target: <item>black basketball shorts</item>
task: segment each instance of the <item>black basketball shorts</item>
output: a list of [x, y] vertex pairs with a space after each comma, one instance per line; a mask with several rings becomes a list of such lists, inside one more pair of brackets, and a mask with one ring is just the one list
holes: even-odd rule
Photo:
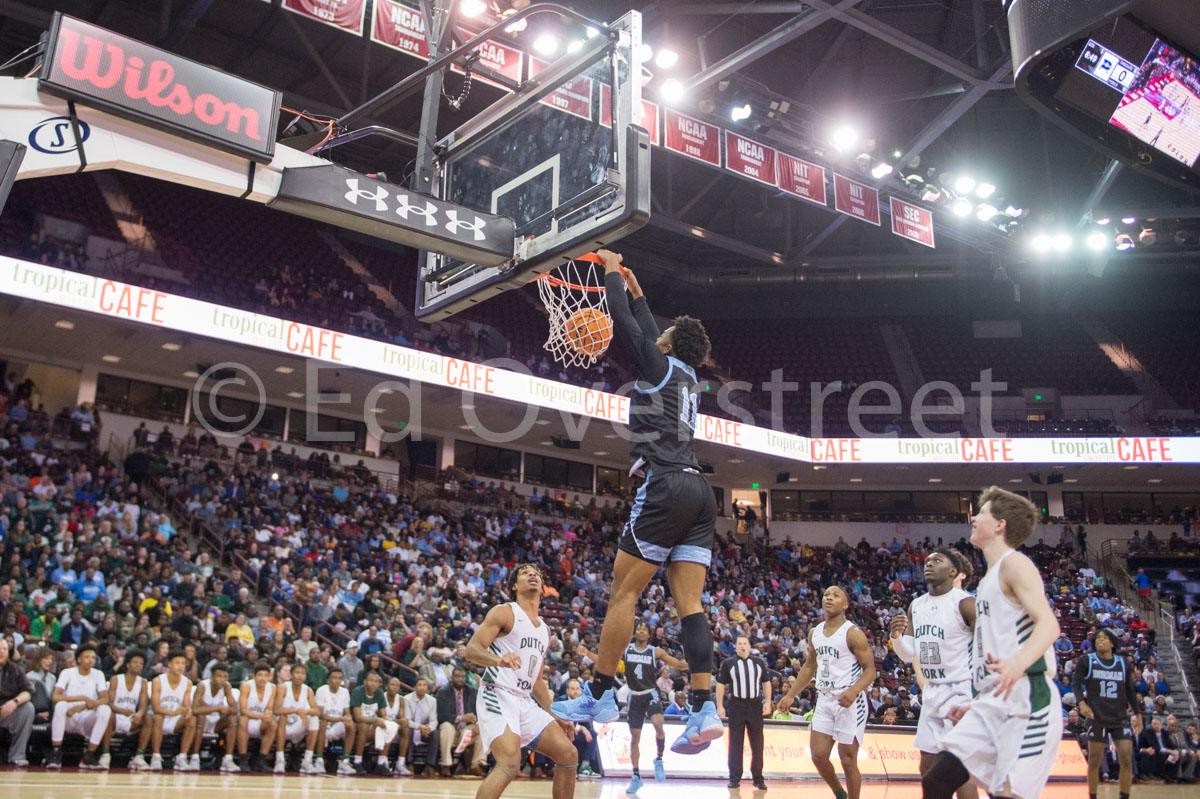
[[620, 549], [643, 560], [661, 565], [671, 561], [685, 561], [710, 566], [715, 535], [716, 503], [711, 486], [703, 475], [695, 471], [675, 471], [658, 474], [651, 469], [638, 491], [630, 517], [619, 540]]
[[646, 719], [655, 715], [662, 715], [664, 710], [657, 691], [653, 691], [643, 694], [630, 696], [627, 719], [630, 730], [640, 729], [644, 724]]
[[1088, 742], [1106, 743], [1106, 735], [1111, 735], [1114, 742], [1133, 739], [1132, 729], [1128, 720], [1117, 723], [1103, 723], [1093, 720], [1088, 733]]

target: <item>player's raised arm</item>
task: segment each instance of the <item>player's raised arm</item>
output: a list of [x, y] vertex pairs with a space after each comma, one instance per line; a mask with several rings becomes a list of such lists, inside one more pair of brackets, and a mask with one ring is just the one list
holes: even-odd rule
[[631, 309], [620, 264], [621, 256], [608, 250], [600, 250], [597, 254], [603, 260], [605, 271], [605, 284], [609, 311], [613, 319], [614, 334], [631, 353], [637, 365], [639, 378], [657, 385], [667, 373], [669, 366], [667, 359], [656, 343], [656, 337], [652, 337], [642, 328]]
[[485, 668], [495, 667], [512, 668], [521, 668], [520, 656], [514, 652], [506, 653], [502, 656], [496, 654], [489, 649], [496, 639], [507, 634], [512, 630], [515, 620], [512, 608], [506, 604], [496, 606], [489, 610], [482, 624], [478, 627], [466, 645], [466, 656], [469, 661]]
[[989, 662], [986, 668], [997, 673], [999, 678], [995, 695], [1002, 696], [1007, 699], [1015, 684], [1035, 662], [1044, 656], [1060, 635], [1059, 624], [1047, 600], [1041, 576], [1037, 568], [1029, 558], [1019, 553], [1004, 559], [1000, 566], [1000, 583], [1002, 590], [1007, 587], [1034, 622], [1034, 626], [1029, 638], [1017, 653], [1010, 657], [997, 657], [1000, 653], [988, 653]]
[[[816, 675], [817, 663], [816, 653], [812, 643], [812, 634], [811, 629], [807, 637], [808, 647], [808, 652], [806, 660], [792, 686], [779, 700], [776, 705], [776, 709], [781, 712], [790, 712], [790, 708], [797, 695], [812, 682]], [[874, 669], [873, 660], [871, 669]]]
[[678, 670], [687, 671], [689, 667], [686, 661], [673, 656], [666, 650], [662, 648], [655, 648], [655, 657], [667, 665]]

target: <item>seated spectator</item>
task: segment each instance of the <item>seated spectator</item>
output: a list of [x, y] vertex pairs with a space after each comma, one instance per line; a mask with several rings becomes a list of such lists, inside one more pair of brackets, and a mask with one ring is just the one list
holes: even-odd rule
[[466, 684], [466, 674], [463, 668], [455, 667], [452, 672], [450, 683], [439, 689], [436, 694], [440, 761], [440, 774], [443, 778], [452, 776], [455, 754], [469, 750], [469, 774], [479, 777], [485, 776], [481, 766], [486, 757], [484, 752], [475, 714], [476, 690]]
[[[414, 682], [414, 691], [404, 696], [404, 711], [409, 733], [408, 752], [400, 753], [408, 763], [419, 761], [432, 772], [436, 766], [437, 760], [439, 737], [437, 733], [437, 702], [434, 696], [428, 693], [428, 682], [420, 676]], [[392, 678], [398, 689], [400, 681], [396, 678]]]
[[28, 742], [35, 718], [33, 700], [33, 688], [25, 673], [23, 665], [11, 660], [8, 639], [0, 636], [0, 729], [6, 730], [10, 736], [6, 759], [10, 765], [21, 767], [28, 766], [27, 754]]

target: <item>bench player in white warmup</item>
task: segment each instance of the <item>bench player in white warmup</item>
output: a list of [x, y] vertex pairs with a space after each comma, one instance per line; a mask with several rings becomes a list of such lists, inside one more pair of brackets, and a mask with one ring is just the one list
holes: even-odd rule
[[1052, 647], [1061, 630], [1047, 600], [1041, 575], [1030, 558], [1014, 550], [1028, 539], [1036, 526], [1037, 510], [1029, 500], [993, 485], [981, 494], [979, 510], [973, 520], [971, 542], [983, 552], [989, 568], [978, 586], [976, 601], [977, 616], [971, 662], [975, 699], [966, 707], [953, 708], [948, 715], [957, 725], [943, 737], [943, 750], [922, 778], [923, 794], [927, 799], [948, 799], [969, 780], [986, 789], [991, 796], [1035, 799], [1041, 794], [1056, 758], [1063, 725], [1061, 701], [1053, 680], [1057, 667]]
[[52, 697], [54, 704], [51, 726], [52, 749], [45, 763], [46, 769], [62, 768], [61, 746], [65, 733], [77, 733], [87, 738], [88, 743], [80, 768], [91, 769], [100, 767], [97, 749], [107, 731], [112, 710], [108, 703], [108, 685], [102, 672], [94, 667], [97, 659], [94, 647], [85, 644], [78, 649], [75, 655], [76, 666], [60, 672]]
[[[273, 709], [275, 694], [275, 686], [271, 679], [271, 671], [268, 665], [260, 661], [256, 666], [252, 681], [243, 681], [239, 688], [239, 714], [238, 749], [240, 758], [239, 769], [244, 772], [265, 770], [263, 761], [270, 752], [274, 739], [277, 721], [274, 716]], [[259, 738], [261, 748], [251, 757], [248, 753], [249, 743], [251, 738]]]
[[317, 689], [314, 697], [320, 712], [318, 719], [318, 733], [314, 750], [317, 761], [309, 772], [315, 774], [324, 773], [324, 764], [322, 759], [326, 744], [331, 742], [344, 741], [343, 756], [338, 766], [338, 774], [350, 775], [355, 773], [351, 760], [354, 747], [356, 726], [350, 711], [350, 693], [342, 684], [344, 676], [342, 670], [335, 665], [328, 673], [326, 684]]
[[278, 721], [276, 729], [276, 757], [274, 773], [281, 774], [286, 772], [285, 744], [306, 742], [301, 771], [304, 775], [312, 772], [313, 752], [318, 726], [316, 720], [318, 709], [312, 689], [305, 684], [306, 668], [303, 664], [293, 664], [290, 671], [290, 682], [279, 688], [276, 694], [274, 712]]
[[194, 690], [192, 710], [197, 722], [192, 744], [192, 761], [199, 770], [199, 755], [204, 738], [225, 734], [225, 753], [220, 765], [222, 771], [238, 772], [233, 755], [237, 740], [238, 710], [238, 701], [228, 680], [229, 666], [225, 663], [219, 662], [213, 665], [210, 678], [199, 682]]
[[477, 790], [476, 799], [497, 799], [519, 771], [521, 748], [537, 740], [537, 751], [551, 758], [556, 766], [552, 790], [552, 799], [572, 799], [577, 776], [578, 758], [573, 742], [574, 725], [551, 714], [552, 695], [541, 676], [549, 638], [547, 625], [538, 614], [544, 583], [540, 569], [531, 563], [514, 568], [508, 580], [509, 593], [516, 600], [492, 608], [467, 644], [466, 659], [485, 668], [477, 699], [477, 718], [485, 752], [490, 751], [497, 764]]
[[106, 769], [110, 768], [111, 758], [109, 750], [111, 739], [114, 734], [122, 735], [141, 734], [148, 710], [148, 682], [141, 675], [145, 662], [145, 655], [137, 649], [130, 649], [125, 653], [123, 673], [112, 677], [109, 684], [109, 694], [112, 713], [108, 728], [100, 747], [99, 768]]
[[[914, 745], [920, 752], [920, 768], [922, 775], [930, 768], [941, 747], [942, 738], [954, 727], [947, 713], [951, 708], [969, 704], [971, 697], [970, 651], [975, 627], [975, 598], [958, 586], [960, 576], [970, 579], [961, 564], [968, 563], [960, 553], [946, 548], [937, 548], [925, 559], [924, 572], [928, 591], [911, 603], [908, 617], [901, 613], [892, 619], [890, 632], [894, 651], [905, 663], [913, 663], [921, 678], [921, 709]], [[979, 795], [974, 785], [967, 785], [958, 790], [958, 799], [973, 799]]]
[[[857, 755], [864, 736], [869, 707], [866, 690], [877, 677], [874, 659], [865, 633], [845, 616], [849, 603], [848, 593], [839, 586], [830, 586], [823, 594], [822, 604], [825, 620], [811, 630], [808, 637], [809, 655], [792, 686], [776, 705], [779, 712], [789, 712], [796, 695], [815, 679], [818, 697], [811, 723], [811, 749], [814, 766], [838, 799], [859, 799], [861, 776], [857, 763]], [[830, 758], [835, 740], [847, 785], [843, 789]]]

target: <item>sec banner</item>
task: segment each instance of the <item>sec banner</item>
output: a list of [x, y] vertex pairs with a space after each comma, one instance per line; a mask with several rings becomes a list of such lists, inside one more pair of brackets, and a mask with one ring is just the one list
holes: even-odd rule
[[890, 202], [892, 226], [892, 232], [896, 235], [931, 248], [935, 246], [932, 212], [926, 209], [892, 196]]
[[283, 7], [292, 12], [361, 36], [363, 32], [366, 7], [366, 0], [284, 0]]
[[854, 181], [835, 172], [834, 179], [835, 209], [839, 212], [862, 220], [877, 226], [881, 225], [878, 201], [878, 191], [870, 186]]

